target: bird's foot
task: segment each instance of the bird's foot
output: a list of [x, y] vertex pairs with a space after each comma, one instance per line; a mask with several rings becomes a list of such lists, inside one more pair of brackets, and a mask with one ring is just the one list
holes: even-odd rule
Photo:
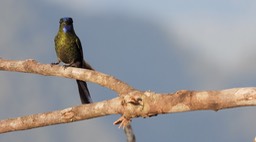
[[51, 63], [51, 65], [56, 65], [60, 64], [60, 61], [56, 61], [58, 62]]
[[65, 70], [67, 67], [72, 67], [72, 64], [66, 64], [62, 66], [64, 67]]

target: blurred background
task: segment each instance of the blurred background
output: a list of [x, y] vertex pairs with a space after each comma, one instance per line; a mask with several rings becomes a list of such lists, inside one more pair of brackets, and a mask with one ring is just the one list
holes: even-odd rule
[[[36, 1], [28, 0], [17, 1], [13, 0], [1, 0], [0, 5], [0, 58], [17, 60], [34, 59], [42, 63], [48, 64], [57, 61], [53, 40], [58, 30], [59, 18], [69, 16], [73, 18], [75, 30], [82, 43], [85, 59], [97, 70], [114, 76], [141, 90], [149, 90], [161, 93], [174, 92], [181, 89], [198, 90], [217, 90], [238, 87], [247, 87], [256, 86], [256, 7], [256, 1], [250, 0], [239, 1], [233, 0], [218, 0], [212, 1], [208, 0], [188, 1], [183, 0], [161, 1], [143, 0], [139, 1], [97, 0], [40, 0]], [[145, 119], [139, 118], [133, 119], [132, 124], [138, 142], [147, 141], [151, 142], [158, 141], [168, 142], [173, 141], [183, 142], [192, 141], [204, 142], [229, 141], [235, 142], [252, 141], [256, 135], [256, 107], [245, 107], [217, 111], [200, 111], [162, 115]], [[66, 108], [80, 104], [77, 87], [74, 80], [13, 72], [6, 72], [0, 71], [0, 119], [4, 119]], [[0, 135], [0, 142], [19, 141], [35, 141], [39, 142], [54, 141], [70, 142], [89, 141], [125, 142], [126, 140], [123, 130], [112, 124], [120, 115], [115, 115], [72, 123], [3, 134]], [[116, 93], [95, 84], [89, 83], [89, 88], [94, 102], [116, 97]]]

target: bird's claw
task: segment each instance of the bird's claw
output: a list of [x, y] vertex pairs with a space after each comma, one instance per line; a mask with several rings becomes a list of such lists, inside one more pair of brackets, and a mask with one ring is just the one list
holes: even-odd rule
[[60, 61], [55, 62], [51, 63], [51, 67], [52, 65], [56, 65], [60, 64]]

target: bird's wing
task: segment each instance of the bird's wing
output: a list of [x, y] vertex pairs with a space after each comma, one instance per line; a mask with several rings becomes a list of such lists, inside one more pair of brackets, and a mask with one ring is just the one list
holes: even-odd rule
[[81, 43], [79, 38], [77, 36], [76, 39], [76, 44], [78, 48], [81, 55], [82, 59], [84, 59], [83, 56], [83, 51]]
[[94, 70], [91, 66], [91, 65], [87, 63], [84, 59], [83, 54], [82, 46], [79, 38], [77, 36], [76, 41], [76, 43], [82, 58], [82, 64], [83, 68], [89, 69], [90, 70]]

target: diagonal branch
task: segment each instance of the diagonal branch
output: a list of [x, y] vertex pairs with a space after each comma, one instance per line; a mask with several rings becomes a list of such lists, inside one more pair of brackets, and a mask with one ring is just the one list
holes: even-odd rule
[[[181, 112], [201, 110], [217, 110], [237, 107], [246, 106], [256, 106], [256, 88], [236, 88], [232, 89], [218, 91], [179, 91], [173, 94], [168, 94], [164, 95], [156, 94], [152, 92], [135, 92], [128, 95], [124, 97], [118, 97], [110, 100], [68, 108], [61, 110], [37, 114], [4, 120], [0, 120], [0, 133], [4, 133], [14, 131], [29, 129], [51, 125], [66, 123], [99, 117], [114, 114], [120, 114], [124, 115], [120, 119], [121, 123], [125, 123], [133, 118], [138, 117], [147, 117], [154, 116], [158, 114], [174, 113]], [[137, 104], [134, 102], [138, 102]]]
[[0, 70], [17, 72], [30, 73], [38, 74], [48, 76], [55, 76], [68, 78], [82, 80], [92, 82], [108, 88], [118, 93], [119, 94], [126, 94], [134, 90], [134, 88], [112, 76], [108, 75], [95, 71], [77, 68], [71, 67], [64, 68], [63, 66], [54, 65], [46, 64], [41, 64], [33, 60], [18, 61], [12, 60], [6, 60], [0, 59]]
[[75, 68], [65, 68], [58, 66], [52, 66], [38, 63], [32, 60], [21, 61], [0, 60], [0, 70], [33, 73], [44, 75], [70, 78], [93, 82], [99, 84], [115, 91], [121, 96], [110, 100], [69, 108], [62, 110], [38, 114], [27, 116], [4, 120], [0, 120], [0, 133], [22, 130], [57, 124], [83, 120], [114, 114], [122, 114], [122, 117], [117, 120], [114, 124], [120, 124], [120, 126], [127, 126], [133, 117], [147, 117], [154, 116], [158, 114], [174, 113], [181, 112], [201, 110], [212, 110], [216, 111], [223, 109], [245, 106], [256, 106], [256, 88], [238, 88], [216, 91], [197, 91], [181, 90], [174, 93], [164, 94], [160, 94], [148, 91], [144, 91], [136, 90], [119, 80], [111, 76], [98, 72]]
[[20, 117], [3, 120], [0, 120], [0, 133], [4, 133], [9, 132], [23, 130], [46, 126], [72, 122], [87, 119], [104, 116], [112, 114], [117, 114], [121, 112], [119, 108], [121, 104], [121, 99], [119, 98], [115, 98], [115, 99], [94, 103], [87, 105], [82, 105], [74, 107], [66, 108], [66, 109], [49, 112], [44, 113], [36, 114]]

